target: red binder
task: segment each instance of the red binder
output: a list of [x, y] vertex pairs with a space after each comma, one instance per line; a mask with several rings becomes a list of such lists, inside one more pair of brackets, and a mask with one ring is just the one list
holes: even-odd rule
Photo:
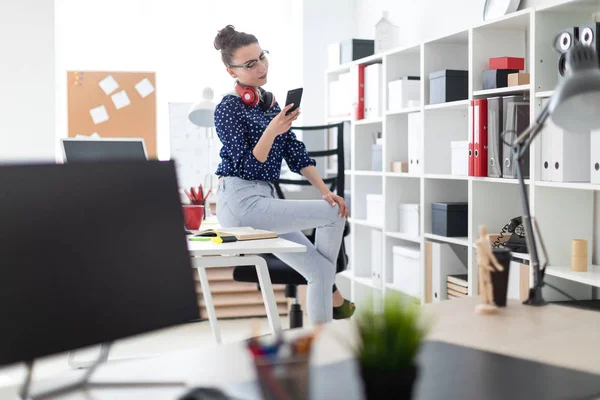
[[[468, 146], [469, 154], [468, 175], [470, 176], [474, 176], [474, 145], [473, 147], [474, 139], [474, 117], [472, 120], [471, 130], [469, 140], [469, 148]], [[470, 102], [471, 108], [472, 113], [474, 109], [474, 102], [472, 99]]]
[[482, 177], [487, 177], [488, 175], [487, 167], [488, 159], [488, 137], [487, 132], [488, 114], [487, 99], [478, 99], [473, 101], [474, 105], [473, 110], [473, 133], [474, 163], [473, 171], [475, 176]]
[[352, 104], [353, 108], [352, 117], [355, 120], [360, 120], [364, 118], [364, 98], [365, 94], [364, 91], [365, 87], [364, 82], [364, 65], [356, 65], [352, 67], [352, 77], [351, 81], [352, 87], [351, 91], [352, 97]]

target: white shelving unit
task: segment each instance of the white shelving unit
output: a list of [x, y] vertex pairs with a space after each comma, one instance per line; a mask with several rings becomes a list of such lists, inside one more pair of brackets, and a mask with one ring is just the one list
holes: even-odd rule
[[[480, 225], [486, 225], [490, 233], [499, 232], [513, 218], [523, 214], [517, 179], [459, 176], [450, 175], [451, 163], [450, 142], [469, 139], [472, 130], [471, 99], [523, 93], [531, 99], [530, 123], [534, 121], [541, 108], [541, 99], [551, 96], [558, 79], [557, 67], [558, 55], [551, 46], [556, 34], [565, 28], [593, 22], [592, 13], [600, 11], [599, 1], [571, 0], [548, 6], [527, 9], [433, 40], [388, 51], [326, 71], [326, 82], [336, 79], [339, 73], [351, 71], [353, 65], [382, 63], [383, 78], [381, 88], [384, 107], [381, 118], [349, 122], [351, 133], [351, 170], [347, 175], [351, 192], [351, 233], [349, 251], [353, 269], [337, 276], [342, 288], [350, 288], [352, 300], [360, 302], [368, 297], [379, 299], [388, 291], [400, 291], [393, 284], [393, 247], [399, 245], [417, 246], [420, 250], [420, 301], [425, 302], [425, 243], [429, 241], [448, 244], [468, 253], [466, 269], [469, 279], [469, 295], [477, 294], [477, 271], [474, 243]], [[540, 142], [538, 138], [530, 148], [530, 178], [526, 182], [532, 212], [537, 218], [549, 254], [548, 281], [578, 298], [591, 298], [592, 287], [600, 287], [600, 267], [592, 265], [594, 245], [595, 197], [600, 185], [541, 181]], [[483, 71], [487, 69], [489, 58], [501, 56], [525, 57], [525, 71], [530, 73], [530, 85], [488, 90], [482, 88]], [[459, 238], [450, 238], [431, 234], [431, 204], [440, 201], [468, 201], [468, 236]], [[429, 73], [444, 69], [469, 70], [469, 94], [467, 99], [443, 104], [429, 104]], [[387, 83], [402, 75], [421, 76], [421, 106], [397, 110], [387, 110]], [[391, 173], [390, 161], [408, 160], [408, 115], [417, 113], [423, 125], [420, 147], [421, 173]], [[408, 235], [397, 232], [398, 203], [418, 203], [420, 207], [420, 235]], [[578, 273], [570, 271], [570, 245], [573, 238], [588, 240], [589, 273]], [[366, 220], [366, 194], [382, 194], [384, 201], [384, 223], [382, 227]], [[381, 132], [383, 139], [383, 171], [371, 172], [371, 148], [373, 132]], [[374, 229], [383, 232], [381, 249], [371, 249], [371, 233]], [[381, 266], [370, 266], [373, 251], [381, 251]], [[371, 277], [373, 269], [382, 270], [382, 284], [375, 284]], [[516, 261], [529, 260], [528, 254], [514, 254]], [[555, 299], [552, 293], [544, 294], [549, 299]]]

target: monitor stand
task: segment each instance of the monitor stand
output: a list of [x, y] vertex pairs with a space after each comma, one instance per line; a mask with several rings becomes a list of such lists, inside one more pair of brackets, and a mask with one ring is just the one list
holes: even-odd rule
[[173, 382], [159, 382], [155, 383], [149, 382], [117, 382], [113, 383], [109, 382], [95, 383], [88, 381], [99, 366], [107, 361], [111, 343], [103, 343], [98, 358], [90, 364], [82, 379], [74, 383], [58, 387], [47, 391], [31, 394], [31, 388], [34, 365], [34, 360], [26, 362], [27, 371], [25, 379], [20, 391], [19, 396], [19, 400], [39, 400], [49, 398], [76, 390], [94, 388], [117, 388], [140, 387], [183, 387], [187, 386], [185, 381]]

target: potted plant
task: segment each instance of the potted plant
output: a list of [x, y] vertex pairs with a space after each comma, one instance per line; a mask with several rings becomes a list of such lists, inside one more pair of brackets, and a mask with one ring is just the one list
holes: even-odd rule
[[416, 357], [427, 331], [419, 312], [419, 306], [405, 301], [399, 296], [388, 295], [385, 299], [382, 312], [375, 312], [373, 307], [364, 307], [367, 311], [361, 312], [356, 318], [356, 324], [358, 332], [358, 343], [354, 350], [363, 382], [366, 399], [410, 399], [418, 373]]

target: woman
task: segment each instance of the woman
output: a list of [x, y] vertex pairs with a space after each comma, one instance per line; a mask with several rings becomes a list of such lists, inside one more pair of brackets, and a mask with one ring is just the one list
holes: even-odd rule
[[[268, 68], [267, 52], [262, 50], [255, 36], [235, 30], [233, 26], [229, 25], [217, 33], [214, 43], [230, 76], [236, 80], [234, 93], [225, 96], [215, 110], [215, 128], [223, 145], [220, 155], [222, 160], [216, 172], [219, 177], [219, 197], [217, 207], [217, 216], [222, 226], [248, 226], [277, 232], [280, 237], [307, 246], [307, 253], [288, 253], [275, 255], [303, 275], [308, 282], [307, 295], [308, 316], [312, 323], [323, 323], [352, 316], [355, 308], [353, 304], [344, 299], [334, 284], [336, 262], [340, 249], [345, 222], [348, 215], [348, 209], [343, 199], [330, 191], [318, 174], [315, 161], [308, 156], [305, 146], [290, 129], [292, 122], [298, 118], [300, 110], [296, 110], [287, 115], [290, 105], [281, 110], [273, 96], [261, 88], [267, 82]], [[272, 182], [278, 180], [283, 158], [291, 170], [304, 176], [323, 196], [324, 200], [284, 200], [275, 198]], [[300, 231], [317, 227], [314, 246]]]

